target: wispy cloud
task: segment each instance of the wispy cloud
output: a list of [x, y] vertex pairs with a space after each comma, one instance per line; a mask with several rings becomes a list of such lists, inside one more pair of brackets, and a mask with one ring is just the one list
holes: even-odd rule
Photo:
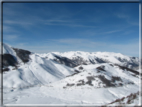
[[46, 23], [57, 22], [74, 22], [70, 20], [63, 20], [59, 18], [58, 19], [54, 19], [46, 20], [42, 20]]
[[77, 43], [81, 43], [87, 40], [81, 39], [77, 39], [69, 38], [71, 39], [67, 38], [69, 39], [54, 39], [50, 41], [53, 41], [61, 43], [72, 44]]
[[18, 39], [19, 37], [19, 35], [3, 35], [3, 39], [9, 41], [14, 41]]
[[11, 26], [5, 25], [3, 27], [3, 32], [6, 33], [18, 33], [20, 32]]
[[33, 25], [33, 23], [24, 21], [18, 21], [10, 20], [6, 20], [5, 19], [4, 24], [12, 24], [25, 25]]
[[[71, 49], [74, 51], [78, 50], [87, 51], [93, 52], [96, 51], [101, 51], [116, 52], [131, 56], [138, 56], [139, 52], [139, 45], [138, 40], [132, 40], [129, 42], [124, 44], [114, 43], [110, 43], [98, 42], [86, 39], [79, 39], [71, 38], [73, 39], [69, 38], [71, 39], [61, 39], [49, 40], [51, 41], [55, 41], [51, 43], [53, 43], [53, 44], [48, 43], [50, 44], [48, 44], [49, 48], [51, 46], [52, 48], [52, 46], [56, 49], [54, 51], [59, 48], [64, 49], [64, 51], [69, 51]], [[63, 43], [65, 45], [60, 45]], [[57, 47], [54, 47], [55, 45]], [[54, 46], [53, 45], [54, 44]]]
[[93, 44], [93, 46], [97, 44], [98, 43], [87, 39], [71, 38], [66, 38], [68, 39], [52, 39], [49, 41], [54, 41], [54, 43], [61, 44], [62, 43], [63, 44], [67, 44], [71, 46], [80, 46], [78, 47], [83, 46], [92, 46]]
[[137, 40], [132, 40], [129, 42], [124, 44], [118, 43], [110, 43], [98, 42], [86, 39], [81, 39], [71, 38], [69, 39], [53, 39], [45, 41], [41, 44], [37, 44], [33, 45], [28, 43], [17, 43], [14, 47], [25, 49], [33, 52], [42, 53], [52, 52], [59, 51], [57, 52], [74, 51], [80, 51], [95, 52], [100, 51], [105, 52], [103, 51], [112, 52], [121, 53], [125, 55], [134, 56], [138, 56], [139, 54], [139, 44]]
[[122, 11], [116, 12], [113, 14], [118, 18], [125, 20], [128, 24], [136, 26], [140, 25], [139, 24], [139, 19], [137, 18], [140, 16], [137, 16], [137, 17], [134, 21], [134, 15], [133, 17], [131, 13], [130, 15], [131, 11], [131, 10], [128, 9], [127, 11], [126, 7], [122, 7], [121, 10]]
[[107, 30], [109, 29], [98, 27], [95, 28], [97, 29], [91, 29], [87, 30], [89, 29], [79, 32], [80, 37], [93, 37], [102, 36], [103, 39], [105, 37], [106, 38], [108, 34], [115, 35], [113, 34], [118, 34], [119, 33], [120, 34], [124, 32], [125, 30], [125, 28], [115, 29]]
[[137, 41], [136, 43], [122, 44], [112, 44], [108, 47], [110, 48], [115, 52], [123, 53], [123, 54], [131, 56], [137, 56], [138, 58], [139, 54], [139, 44]]
[[79, 24], [78, 21], [79, 20], [72, 19], [74, 20], [62, 19], [58, 18], [58, 19], [51, 20], [53, 19], [47, 20], [42, 20], [43, 23], [47, 25], [55, 25], [62, 26], [75, 27], [96, 27], [94, 26], [86, 25], [82, 23], [83, 24]]
[[110, 34], [122, 31], [123, 30], [113, 30], [109, 31], [103, 33], [105, 34]]
[[[74, 4], [75, 8], [72, 8], [72, 6], [53, 4], [51, 6], [46, 4], [42, 5], [40, 4], [35, 6], [34, 4], [11, 4], [11, 3], [5, 6], [4, 13], [4, 28], [3, 26], [4, 34], [4, 40], [9, 41], [14, 41], [9, 43], [18, 44], [14, 47], [23, 48], [35, 52], [63, 51], [74, 51], [78, 50], [87, 51], [109, 51], [118, 52], [126, 54], [135, 55], [137, 54], [137, 42], [131, 41], [129, 44], [127, 40], [129, 40], [136, 37], [132, 36], [137, 33], [136, 28], [138, 24], [137, 16], [130, 18], [134, 15], [132, 12], [128, 12], [129, 5], [124, 5], [124, 8], [120, 9], [121, 5], [118, 4], [114, 5], [109, 4], [104, 6], [104, 7], [87, 4], [75, 5]], [[121, 39], [118, 40], [116, 39], [112, 41], [112, 36], [114, 39], [114, 35], [121, 38], [128, 35], [131, 37], [127, 38], [124, 38], [122, 43]], [[31, 44], [25, 44], [24, 42], [27, 42]], [[46, 43], [42, 41], [47, 40]], [[125, 39], [127, 43], [124, 43]], [[108, 6], [110, 8], [105, 8]], [[135, 11], [138, 9], [134, 9]], [[54, 39], [59, 38], [61, 39]], [[131, 6], [134, 7], [136, 6]]]
[[130, 16], [124, 13], [115, 13], [115, 14], [118, 18], [122, 18], [126, 19], [130, 17]]

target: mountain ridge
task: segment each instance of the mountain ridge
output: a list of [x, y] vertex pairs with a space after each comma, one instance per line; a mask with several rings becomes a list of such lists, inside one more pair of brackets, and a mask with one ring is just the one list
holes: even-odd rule
[[[29, 79], [29, 75], [34, 76], [32, 85], [33, 84], [37, 83], [37, 82], [38, 80], [40, 84], [42, 83], [46, 84], [54, 81], [57, 80], [65, 78], [66, 76], [73, 75], [77, 73], [82, 72], [82, 70], [76, 68], [80, 66], [94, 66], [97, 64], [113, 63], [111, 64], [115, 67], [117, 63], [122, 70], [127, 70], [130, 72], [132, 72], [135, 77], [138, 73], [138, 72], [134, 70], [133, 72], [129, 66], [129, 62], [130, 60], [130, 65], [137, 65], [138, 67], [138, 61], [139, 59], [126, 56], [119, 53], [116, 54], [111, 52], [112, 56], [109, 56], [110, 53], [108, 51], [106, 55], [106, 52], [102, 53], [98, 52], [91, 53], [87, 52], [81, 52], [81, 51], [61, 53], [54, 52], [45, 54], [39, 54], [35, 53], [25, 50], [11, 47], [11, 46], [4, 44], [4, 50], [10, 50], [10, 52], [8, 51], [4, 51], [3, 56], [6, 55], [11, 55], [8, 60], [7, 57], [9, 56], [3, 57], [3, 71], [6, 72], [14, 72], [17, 74], [16, 75], [20, 75], [20, 78], [19, 76], [15, 77], [22, 82], [20, 83], [24, 85], [22, 86], [26, 86], [24, 84], [29, 83], [27, 84], [31, 84], [32, 83], [28, 82], [27, 81], [32, 81]], [[18, 60], [14, 62], [11, 62], [12, 58], [11, 59], [12, 56]], [[100, 71], [97, 72], [103, 71], [103, 68], [99, 67], [101, 68], [94, 68]], [[44, 75], [48, 75], [48, 77], [53, 77], [49, 79], [46, 79]], [[125, 59], [121, 60], [119, 59], [120, 57]], [[8, 78], [5, 74], [4, 77], [4, 78]], [[122, 63], [123, 63], [124, 61], [124, 64], [119, 64]], [[127, 66], [124, 65], [127, 63]], [[109, 59], [109, 61], [107, 60], [105, 59]], [[14, 63], [13, 65], [10, 63]], [[40, 81], [41, 79], [42, 81], [41, 83]], [[53, 79], [52, 78], [55, 78], [55, 80]], [[25, 83], [24, 81], [25, 81], [27, 82]], [[129, 67], [129, 69], [127, 68], [128, 67]], [[12, 50], [12, 54], [11, 52]], [[39, 71], [40, 69], [40, 73]]]
[[[113, 103], [118, 99], [123, 100], [124, 97], [127, 101], [127, 96], [130, 96], [135, 93], [139, 91], [140, 77], [140, 71], [134, 70], [134, 66], [138, 66], [139, 62], [139, 58], [129, 57], [121, 54], [109, 53], [105, 53], [73, 52], [70, 54], [66, 52], [65, 54], [57, 53], [54, 52], [45, 54], [40, 54], [31, 52], [27, 50], [22, 49], [14, 48], [10, 46], [4, 46], [9, 49], [6, 49], [12, 51], [5, 51], [5, 53], [1, 54], [3, 58], [2, 63], [3, 78], [4, 100], [4, 104], [9, 104], [14, 103], [19, 104], [23, 103], [23, 102], [27, 104], [27, 98], [30, 104], [35, 103], [35, 99], [37, 103], [54, 104], [52, 103], [62, 104], [68, 104], [72, 103], [77, 104], [96, 104], [105, 105]], [[133, 104], [138, 104], [138, 96], [132, 100], [137, 102]]]

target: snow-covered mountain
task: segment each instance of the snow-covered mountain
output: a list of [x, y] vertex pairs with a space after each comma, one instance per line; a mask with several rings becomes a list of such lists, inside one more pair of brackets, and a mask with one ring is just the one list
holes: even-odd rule
[[[84, 65], [94, 64], [105, 63], [111, 63], [118, 64], [122, 66], [123, 66], [136, 70], [139, 65], [139, 61], [140, 62], [138, 57], [131, 57], [124, 55], [120, 53], [106, 52], [93, 52], [89, 53], [89, 52], [76, 51], [73, 51], [69, 52], [65, 52], [63, 53], [55, 52], [44, 54], [37, 54], [44, 58], [46, 58], [54, 60], [62, 64], [66, 64], [67, 66], [68, 63], [68, 66], [73, 67], [83, 64]], [[67, 61], [67, 64], [66, 63]]]
[[10, 87], [19, 88], [36, 85], [47, 84], [51, 82], [57, 81], [64, 78], [68, 75], [75, 73], [74, 69], [68, 67], [55, 62], [51, 60], [47, 60], [37, 55], [26, 50], [25, 50], [14, 48], [6, 44], [3, 44], [3, 62], [2, 60], [3, 66], [3, 71], [4, 73], [3, 78], [5, 81], [3, 82], [3, 86], [6, 87]]
[[[130, 75], [128, 76], [129, 78], [131, 73], [132, 77], [138, 78], [139, 73], [131, 68], [138, 67], [139, 61], [140, 60], [136, 57], [129, 57], [125, 55], [119, 54], [121, 53], [100, 52], [91, 52], [93, 53], [77, 51], [73, 52], [67, 52], [63, 53], [55, 52], [44, 54], [39, 54], [31, 52], [26, 50], [14, 48], [4, 43], [3, 44], [3, 59], [2, 64], [3, 62], [4, 81], [4, 87], [20, 87], [31, 86], [41, 84], [49, 84], [49, 83], [61, 80], [67, 77], [68, 76], [76, 74], [79, 75], [84, 75], [83, 79], [84, 78], [88, 78], [90, 74], [91, 81], [95, 79], [92, 78], [98, 78], [98, 84], [102, 82], [103, 87], [105, 85], [104, 80], [107, 81], [106, 78], [110, 78], [107, 80], [113, 80], [113, 82], [118, 81], [116, 80], [121, 81], [127, 77], [126, 75]], [[120, 76], [124, 75], [123, 74], [125, 70], [125, 78]], [[75, 78], [79, 78], [81, 82], [81, 78], [75, 76]], [[114, 71], [116, 75], [112, 76]], [[90, 68], [85, 70], [84, 67]], [[109, 67], [110, 68], [106, 70], [103, 68], [108, 68]], [[128, 83], [134, 83], [129, 81]], [[119, 71], [118, 68], [122, 70]], [[120, 73], [119, 77], [117, 75]], [[124, 80], [124, 85], [126, 80]], [[78, 68], [82, 68], [83, 69], [78, 69]], [[4, 72], [7, 71], [9, 72]], [[77, 80], [76, 83], [77, 85]], [[90, 84], [92, 83], [87, 83]], [[122, 82], [121, 85], [123, 84]], [[119, 84], [114, 84], [117, 85]]]
[[84, 87], [89, 87], [100, 88], [105, 87], [103, 88], [112, 87], [118, 87], [123, 86], [129, 84], [138, 84], [139, 82], [139, 76], [138, 72], [133, 71], [129, 70], [126, 68], [125, 70], [120, 66], [112, 64], [108, 64], [106, 63], [104, 64], [86, 65], [84, 65], [76, 67], [77, 70], [81, 70], [81, 72], [73, 74], [73, 75], [68, 76], [64, 79], [59, 81], [49, 85], [52, 86], [53, 86], [65, 88]]
[[[61, 97], [66, 95], [70, 97], [75, 94], [80, 95], [82, 94], [74, 92], [77, 89], [84, 89], [87, 93], [87, 89], [91, 89], [95, 90], [102, 95], [107, 92], [106, 96], [99, 96], [103, 98], [97, 102], [93, 102], [92, 97], [88, 98], [91, 100], [84, 99], [86, 104], [101, 103], [101, 105], [105, 105], [110, 103], [114, 101], [114, 99], [125, 97], [132, 93], [137, 93], [139, 90], [140, 71], [137, 71], [136, 68], [138, 68], [141, 61], [138, 57], [130, 57], [119, 53], [105, 52], [91, 52], [93, 53], [77, 51], [66, 52], [62, 53], [56, 52], [41, 54], [30, 52], [31, 51], [15, 48], [3, 43], [3, 54], [1, 54], [3, 58], [2, 62], [3, 76], [3, 86], [6, 91], [5, 93], [7, 100], [13, 90], [18, 89], [27, 89], [31, 90], [30, 86], [31, 87], [38, 87], [41, 92], [47, 97], [48, 96], [48, 100], [53, 98], [57, 104], [68, 103], [72, 103], [79, 104], [83, 102], [72, 101], [69, 97], [68, 101], [64, 101]], [[120, 96], [119, 97], [118, 92], [113, 91], [113, 88], [121, 90], [124, 95]], [[60, 96], [55, 100], [54, 98], [59, 90], [61, 90]], [[11, 102], [16, 103], [22, 103], [15, 100], [14, 101], [10, 99], [9, 102], [4, 102], [7, 103]], [[65, 90], [73, 90], [73, 94], [68, 94]], [[110, 96], [113, 97], [105, 102], [103, 100]], [[136, 89], [132, 91], [128, 88]], [[125, 95], [126, 90], [130, 90]], [[52, 90], [56, 90], [55, 94]], [[50, 92], [54, 94], [46, 94]], [[20, 91], [15, 91], [15, 94]], [[90, 91], [90, 94], [95, 94]], [[51, 102], [45, 102], [51, 104], [52, 100]], [[99, 88], [102, 91], [98, 91]]]

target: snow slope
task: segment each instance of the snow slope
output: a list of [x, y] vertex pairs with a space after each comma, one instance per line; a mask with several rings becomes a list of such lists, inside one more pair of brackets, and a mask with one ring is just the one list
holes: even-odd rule
[[[106, 52], [93, 52], [89, 53], [91, 52], [76, 51], [72, 51], [70, 52], [66, 52], [62, 53], [56, 52], [54, 53], [62, 56], [66, 56], [68, 58], [72, 59], [79, 56], [80, 57], [81, 57], [86, 60], [91, 59], [97, 58], [97, 57], [111, 62], [114, 63], [120, 64], [124, 61], [127, 61], [133, 62], [133, 58], [131, 57], [129, 57], [120, 53]], [[135, 57], [135, 61], [137, 61], [140, 59], [136, 58]], [[120, 60], [121, 58], [123, 61]]]
[[[20, 58], [16, 55], [16, 53], [10, 45], [3, 43], [3, 53], [1, 54], [9, 54], [13, 56], [15, 57], [13, 58], [17, 58], [16, 59], [20, 64], [22, 62]], [[1, 49], [1, 42], [0, 44], [0, 51]]]
[[30, 55], [30, 60], [28, 63], [19, 65], [18, 69], [17, 69], [13, 67], [9, 67], [10, 71], [6, 72], [4, 72], [3, 79], [5, 80], [3, 84], [5, 88], [6, 87], [15, 87], [13, 88], [26, 87], [36, 85], [47, 84], [51, 82], [57, 81], [61, 79], [67, 77], [65, 76], [70, 75], [74, 73], [74, 71], [73, 69], [57, 63], [51, 60], [47, 60], [40, 57], [37, 55], [34, 54]]
[[117, 64], [128, 67], [128, 68], [135, 69], [137, 67], [138, 67], [140, 61], [138, 57], [131, 57], [124, 55], [120, 53], [106, 52], [93, 52], [89, 53], [91, 52], [75, 51], [69, 51], [71, 52], [66, 52], [62, 53], [58, 52], [54, 52], [45, 54], [37, 54], [44, 58], [52, 59], [56, 59], [55, 55], [57, 55], [61, 57], [65, 57], [69, 59], [78, 63], [78, 65], [83, 64], [91, 64], [106, 63], [112, 63]]
[[[43, 86], [39, 86], [23, 89], [4, 89], [4, 104], [7, 106], [18, 106], [22, 105], [27, 106], [33, 105], [32, 106], [69, 106], [73, 105], [80, 106], [90, 106], [88, 105], [96, 106], [100, 106], [109, 104], [111, 102], [115, 101], [116, 99], [120, 99], [131, 94], [131, 93], [135, 93], [139, 91], [138, 88], [140, 88], [136, 85], [128, 85], [124, 86], [115, 88], [112, 87], [108, 88], [92, 88], [92, 87], [84, 89], [63, 89], [52, 87]], [[134, 102], [133, 105], [137, 105], [140, 104], [139, 100], [136, 101], [138, 102]], [[127, 105], [131, 105], [131, 102], [130, 104]], [[117, 105], [116, 103], [115, 106]]]
[[[97, 59], [103, 59], [104, 61], [106, 60], [113, 63], [117, 63], [121, 65], [122, 62], [126, 63], [127, 61], [131, 63], [135, 61], [138, 62], [138, 59], [136, 58], [133, 59], [133, 58], [123, 55], [119, 53], [113, 53], [103, 52], [105, 53], [99, 52], [94, 53], [75, 51], [77, 52], [68, 52], [62, 53], [56, 52], [44, 54], [38, 54], [34, 53], [30, 54], [30, 61], [26, 63], [20, 63], [15, 67], [9, 66], [10, 71], [6, 72], [4, 72], [3, 79], [7, 81], [4, 81], [4, 87], [12, 87], [17, 88], [44, 84], [48, 84], [53, 82], [58, 81], [65, 78], [66, 80], [66, 77], [75, 73], [77, 72], [75, 71], [82, 71], [76, 68], [80, 67], [80, 64], [78, 67], [74, 68], [69, 67], [63, 64], [61, 64], [56, 61], [53, 60], [58, 58], [54, 55], [56, 55], [60, 57], [66, 57], [70, 59], [69, 61], [71, 61], [75, 58], [81, 57], [89, 65], [82, 65], [85, 71], [78, 74], [78, 76], [80, 75], [84, 75], [84, 77], [77, 77], [76, 74], [74, 78], [81, 79], [79, 80], [84, 79], [84, 80], [84, 82], [87, 82], [87, 80], [85, 80], [85, 78], [91, 74], [94, 74], [90, 76], [97, 76], [98, 74], [101, 76], [103, 75], [104, 76], [109, 80], [111, 80], [113, 75], [114, 76], [116, 77], [117, 76], [122, 78], [120, 79], [124, 80], [123, 82], [130, 83], [126, 79], [130, 78], [131, 76], [133, 82], [136, 83], [138, 79], [128, 73], [130, 72], [128, 72], [124, 70], [120, 70], [115, 66], [113, 64], [113, 67], [108, 64], [103, 64], [99, 63]], [[3, 44], [3, 49], [4, 54], [10, 54], [14, 56], [18, 59], [19, 59], [12, 47], [6, 44]], [[105, 66], [105, 70], [108, 72], [105, 72], [101, 71], [100, 74], [96, 72], [98, 72], [96, 68], [98, 66]], [[96, 77], [99, 82], [97, 82], [93, 81], [94, 85], [100, 83], [101, 87], [106, 86], [101, 82], [100, 78], [104, 78], [104, 77], [100, 77]], [[95, 64], [91, 64], [90, 60], [95, 62]], [[119, 83], [116, 83], [117, 85], [121, 83], [117, 81]], [[125, 61], [120, 60], [120, 58], [124, 60]], [[75, 81], [76, 83], [77, 85], [77, 81]], [[133, 80], [134, 78], [134, 82]]]
[[[122, 66], [126, 66], [130, 68], [133, 66], [137, 66], [139, 62], [139, 59], [134, 57], [130, 57], [123, 55], [119, 53], [99, 52], [91, 52], [93, 53], [76, 51], [77, 52], [67, 52], [63, 53], [55, 52], [44, 54], [31, 53], [26, 55], [29, 55], [29, 60], [24, 63], [22, 61], [15, 66], [8, 66], [9, 70], [4, 72], [3, 73], [3, 82], [4, 94], [3, 92], [4, 100], [4, 104], [46, 104], [58, 104], [69, 105], [76, 104], [83, 105], [81, 104], [104, 105], [108, 105], [113, 102], [117, 99], [121, 99], [124, 97], [128, 96], [132, 93], [137, 93], [139, 90], [139, 76], [137, 72]], [[18, 59], [17, 53], [11, 46], [4, 44], [4, 54], [10, 54]], [[139, 103], [139, 99], [135, 99], [137, 100], [132, 104], [136, 105]], [[23, 51], [17, 50], [17, 52], [25, 52]], [[21, 56], [22, 57], [23, 54], [20, 54]]]
[[[3, 54], [10, 54], [14, 56], [16, 56], [16, 53], [15, 52], [10, 45], [3, 43]], [[0, 51], [1, 49], [1, 42], [0, 44]]]
[[[79, 66], [74, 69], [77, 69], [78, 71], [81, 70], [80, 73], [77, 73], [66, 77], [66, 78], [56, 82], [52, 83], [46, 86], [50, 86], [60, 88], [72, 88], [70, 89], [77, 88], [86, 88], [91, 87], [98, 88], [115, 87], [120, 87], [124, 85], [131, 84], [139, 84], [139, 75], [136, 75], [132, 72], [125, 70], [121, 69], [117, 66], [112, 64], [106, 64], [107, 63], [103, 64], [87, 65], [85, 65]], [[83, 69], [78, 69], [81, 67]]]

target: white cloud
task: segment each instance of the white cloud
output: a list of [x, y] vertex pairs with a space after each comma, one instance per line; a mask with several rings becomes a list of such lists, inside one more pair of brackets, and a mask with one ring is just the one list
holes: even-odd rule
[[9, 41], [14, 41], [18, 39], [19, 37], [19, 35], [3, 35], [3, 39]]
[[[55, 23], [57, 24], [50, 22], [45, 22], [46, 25], [59, 25], [63, 26], [76, 27], [94, 27], [96, 26], [92, 26], [80, 24], [75, 23], [77, 24], [71, 23]], [[67, 22], [66, 20], [65, 22]], [[61, 22], [61, 21], [60, 20], [60, 22]]]
[[77, 43], [81, 43], [87, 41], [84, 39], [75, 39], [71, 38], [69, 39], [58, 39], [58, 40], [56, 39], [54, 40], [55, 39], [51, 40], [57, 42], [61, 43], [72, 44]]
[[69, 49], [73, 49], [78, 50], [76, 49], [81, 49], [85, 51], [102, 51], [117, 52], [128, 55], [133, 56], [138, 56], [139, 52], [139, 44], [137, 40], [131, 40], [130, 42], [126, 41], [128, 43], [119, 44], [121, 43], [112, 43], [96, 42], [91, 40], [83, 39], [61, 39], [57, 40], [53, 40], [55, 41], [54, 43], [58, 46], [56, 47], [61, 46], [63, 46], [59, 44], [62, 43], [64, 43], [64, 45], [68, 44], [66, 49], [68, 50]]
[[131, 56], [138, 56], [139, 52], [139, 43], [137, 42], [133, 43], [123, 44], [114, 44], [109, 47], [110, 48], [116, 52], [118, 52]]
[[129, 15], [122, 13], [116, 13], [115, 15], [119, 18], [126, 18], [124, 19], [129, 18]]
[[105, 34], [110, 34], [122, 31], [123, 30], [113, 30], [109, 31], [103, 33]]
[[10, 20], [6, 20], [5, 19], [4, 24], [12, 24], [25, 25], [33, 25], [33, 23], [24, 21], [16, 21]]
[[139, 44], [136, 40], [132, 40], [128, 43], [122, 44], [116, 43], [112, 43], [96, 42], [92, 40], [84, 39], [69, 38], [71, 39], [56, 39], [48, 40], [42, 44], [34, 45], [36, 44], [30, 44], [20, 43], [14, 46], [15, 47], [24, 49], [34, 52], [40, 53], [44, 53], [56, 51], [60, 52], [71, 51], [80, 51], [95, 52], [100, 51], [105, 52], [103, 51], [112, 52], [121, 53], [125, 55], [134, 56], [138, 56], [139, 54]]
[[134, 18], [127, 13], [122, 13], [124, 12], [120, 13], [115, 13], [115, 16], [126, 21], [128, 24], [136, 26], [139, 26], [139, 20], [138, 17], [140, 16], [137, 16], [137, 20], [131, 19]]

